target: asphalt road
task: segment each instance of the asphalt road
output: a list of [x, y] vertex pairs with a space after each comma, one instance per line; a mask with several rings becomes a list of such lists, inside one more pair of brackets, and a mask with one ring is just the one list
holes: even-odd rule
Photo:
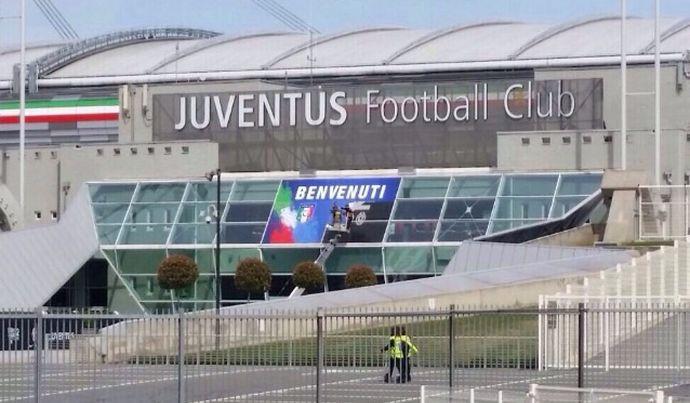
[[[62, 364], [46, 366], [41, 373], [41, 402], [123, 402], [128, 403], [177, 402], [177, 367], [173, 365], [93, 365]], [[316, 395], [314, 367], [284, 366], [187, 366], [183, 383], [186, 402], [228, 402], [237, 401], [276, 402], [313, 402]], [[447, 369], [414, 368], [412, 382], [407, 384], [387, 384], [383, 382], [384, 368], [326, 368], [322, 374], [320, 392], [324, 402], [419, 402], [421, 384], [438, 394], [439, 400], [448, 402], [447, 388], [449, 376]], [[477, 401], [490, 401], [496, 390], [505, 390], [504, 401], [523, 401], [530, 383], [569, 386], [576, 386], [576, 370], [544, 371], [505, 369], [456, 369], [454, 375], [454, 385], [459, 390], [452, 401], [467, 401], [469, 386], [477, 388]], [[622, 369], [607, 371], [587, 371], [586, 387], [611, 387], [641, 390], [657, 385], [665, 387], [674, 397], [674, 402], [690, 400], [690, 372], [659, 369]], [[34, 370], [31, 364], [0, 365], [0, 401], [33, 402]]]

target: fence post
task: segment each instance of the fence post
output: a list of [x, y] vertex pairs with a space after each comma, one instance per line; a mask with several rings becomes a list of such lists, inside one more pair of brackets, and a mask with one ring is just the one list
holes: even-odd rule
[[177, 384], [178, 390], [178, 402], [180, 403], [185, 402], [185, 389], [184, 384], [185, 380], [184, 371], [185, 354], [184, 337], [184, 320], [182, 312], [179, 312], [177, 317], [178, 337], [178, 361], [177, 370], [178, 380]]
[[529, 402], [532, 403], [536, 403], [537, 401], [537, 384], [530, 384], [529, 389], [528, 398], [529, 396]]
[[542, 312], [544, 308], [544, 295], [539, 295], [538, 304], [538, 311], [539, 309], [538, 318], [538, 338], [537, 345], [538, 343], [537, 352], [537, 370], [542, 372], [542, 366], [545, 361], [544, 358], [545, 351], [544, 344], [543, 331], [544, 325], [543, 314]]
[[43, 342], [43, 311], [41, 306], [36, 309], [36, 324], [34, 328], [35, 333], [34, 340], [35, 357], [34, 380], [35, 401], [40, 403], [40, 398], [41, 392], [40, 388]]
[[585, 332], [585, 312], [586, 312], [584, 303], [579, 303], [578, 306], [578, 388], [584, 388], [584, 366]]
[[604, 298], [604, 304], [603, 306], [605, 310], [599, 313], [604, 315], [604, 334], [605, 370], [607, 373], [610, 369], [610, 317], [613, 311], [610, 308], [609, 297]]
[[323, 364], [323, 341], [323, 317], [324, 317], [322, 308], [318, 308], [316, 321], [317, 327], [317, 333], [316, 366], [316, 402], [319, 403], [321, 400], [321, 376]]
[[453, 321], [455, 310], [455, 305], [451, 304], [450, 306], [448, 319], [449, 331], [449, 388], [453, 389], [454, 364], [454, 352], [453, 348], [454, 342], [454, 325]]

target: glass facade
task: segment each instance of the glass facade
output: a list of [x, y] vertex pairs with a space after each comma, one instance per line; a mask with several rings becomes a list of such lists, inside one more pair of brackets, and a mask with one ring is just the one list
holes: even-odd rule
[[[366, 220], [353, 225], [347, 243], [339, 244], [326, 262], [328, 276], [342, 276], [350, 265], [361, 263], [371, 266], [381, 278], [390, 279], [440, 274], [451, 259], [456, 247], [461, 241], [563, 216], [599, 188], [602, 175], [597, 172], [539, 173], [488, 173], [462, 175], [402, 176], [392, 208], [368, 210]], [[195, 259], [200, 269], [200, 278], [194, 286], [180, 293], [180, 298], [195, 308], [210, 307], [214, 299], [216, 183], [205, 181], [142, 181], [133, 183], [109, 182], [89, 184], [93, 213], [102, 251], [131, 294], [149, 310], [170, 302], [170, 295], [158, 287], [155, 277], [157, 265], [168, 254], [184, 254]], [[225, 303], [246, 301], [246, 295], [238, 295], [225, 283], [230, 280], [239, 261], [247, 257], [258, 257], [268, 263], [278, 281], [286, 281], [286, 286], [274, 285], [281, 295], [292, 291], [287, 281], [295, 264], [318, 257], [322, 245], [318, 243], [278, 244], [267, 242], [264, 236], [270, 216], [276, 206], [281, 179], [235, 179], [221, 182], [221, 252], [220, 265]]]

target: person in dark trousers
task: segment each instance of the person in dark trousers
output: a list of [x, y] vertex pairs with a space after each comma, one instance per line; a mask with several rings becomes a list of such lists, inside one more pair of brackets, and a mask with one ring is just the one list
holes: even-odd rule
[[399, 375], [397, 379], [399, 382], [405, 382], [405, 378], [403, 375], [404, 371], [402, 365], [403, 356], [402, 349], [402, 339], [400, 333], [400, 327], [396, 326], [391, 328], [390, 336], [388, 344], [381, 350], [383, 352], [388, 351], [389, 355], [389, 368], [388, 372], [384, 377], [384, 382], [388, 383], [393, 381], [393, 373], [396, 367], [398, 370]]
[[348, 206], [350, 205], [346, 205], [343, 209], [345, 213], [346, 219], [346, 229], [349, 231], [351, 227], [352, 222], [354, 218], [354, 211]]
[[418, 353], [418, 349], [413, 343], [411, 339], [406, 333], [406, 329], [403, 325], [400, 329], [400, 333], [402, 354], [402, 359], [401, 366], [402, 370], [401, 377], [403, 379], [407, 382], [411, 382], [411, 356]]
[[341, 223], [341, 210], [339, 206], [335, 203], [333, 203], [331, 210], [332, 219], [332, 223], [331, 224], [334, 229]]

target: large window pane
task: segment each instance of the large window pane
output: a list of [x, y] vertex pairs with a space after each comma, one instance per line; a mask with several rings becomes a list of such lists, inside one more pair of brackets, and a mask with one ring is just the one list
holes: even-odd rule
[[441, 274], [452, 259], [457, 251], [457, 247], [451, 246], [452, 247], [443, 246], [439, 246], [434, 249], [435, 254], [436, 266], [436, 273]]
[[246, 203], [230, 203], [228, 213], [224, 220], [227, 222], [263, 222], [267, 221], [271, 210], [272, 204], [271, 202], [265, 202], [259, 203], [250, 202]]
[[[196, 182], [190, 183], [190, 190], [185, 201], [194, 202], [215, 202], [217, 198], [217, 184], [215, 181], [211, 182], [208, 181], [204, 182]], [[220, 200], [223, 205], [227, 200], [232, 186], [232, 182], [221, 181], [221, 190]]]
[[117, 267], [120, 272], [124, 274], [155, 274], [158, 266], [165, 257], [166, 255], [165, 250], [159, 249], [161, 250], [117, 250]]
[[279, 182], [277, 181], [259, 181], [255, 182], [237, 182], [231, 196], [231, 201], [272, 201], [274, 200]]
[[418, 221], [414, 222], [406, 221], [394, 221], [389, 225], [387, 242], [432, 242], [437, 222], [438, 221]]
[[502, 195], [507, 196], [553, 196], [555, 189], [558, 177], [557, 175], [516, 175], [514, 176], [506, 176], [502, 192]]
[[487, 219], [491, 217], [494, 204], [494, 199], [474, 199], [448, 199], [444, 215], [444, 218], [481, 219]]
[[216, 230], [215, 224], [183, 224], [177, 223], [174, 228], [174, 232], [170, 242], [173, 244], [208, 244], [213, 242], [215, 236]]
[[[220, 267], [221, 273], [233, 273], [234, 275], [237, 266], [240, 261], [247, 258], [259, 258], [260, 254], [259, 250], [255, 248], [239, 249], [233, 249], [221, 249], [220, 258], [221, 265]], [[211, 251], [214, 253], [216, 251]]]
[[372, 268], [376, 274], [383, 274], [381, 248], [379, 247], [373, 247], [371, 248], [336, 248], [326, 262], [327, 274], [342, 274], [346, 273], [347, 269], [353, 265], [358, 264], [363, 264]]
[[[214, 212], [215, 204], [207, 202], [203, 202], [199, 203], [183, 203], [181, 209], [178, 223], [206, 223], [206, 217], [212, 217]], [[223, 208], [221, 205], [221, 209]]]
[[213, 274], [214, 272], [213, 255], [214, 257], [214, 248], [203, 248], [201, 249], [168, 249], [168, 255], [184, 255], [189, 257], [195, 261], [198, 267], [200, 274]]
[[122, 237], [119, 243], [122, 244], [165, 244], [172, 225], [168, 224], [128, 224], [123, 227]]
[[394, 219], [402, 220], [403, 219], [438, 219], [442, 208], [443, 200], [399, 200], [395, 210]]
[[185, 183], [141, 183], [137, 195], [135, 202], [178, 202], [182, 199], [186, 185]]
[[553, 207], [551, 215], [551, 218], [557, 218], [562, 216], [566, 214], [570, 210], [576, 206], [586, 198], [585, 196], [563, 196], [561, 197], [556, 197], [554, 206]]
[[561, 183], [558, 194], [561, 195], [590, 195], [600, 188], [602, 176], [601, 174], [563, 174], [562, 176]]
[[500, 176], [477, 176], [455, 177], [448, 194], [449, 197], [478, 197], [495, 196], [500, 180]]
[[436, 197], [445, 197], [450, 178], [404, 178], [400, 195], [401, 198], [413, 198]]
[[[214, 276], [210, 275], [200, 276], [196, 283], [196, 299], [200, 301], [215, 301], [215, 289]], [[204, 309], [204, 305], [202, 305], [197, 307], [197, 309]], [[213, 305], [209, 304], [207, 308], [209, 308]]]
[[260, 243], [265, 228], [265, 224], [222, 224], [221, 242], [224, 243], [235, 244]]
[[549, 214], [552, 198], [542, 197], [504, 197], [499, 199], [496, 218], [503, 219], [546, 219]]
[[291, 273], [295, 266], [297, 264], [304, 261], [312, 261], [316, 260], [321, 250], [317, 249], [299, 248], [282, 249], [263, 248], [263, 254], [264, 260], [271, 268], [274, 273]]
[[450, 221], [442, 221], [440, 230], [438, 236], [438, 241], [444, 242], [457, 241], [461, 241], [485, 235], [486, 233], [489, 221], [483, 220], [454, 220]]
[[500, 232], [506, 230], [516, 228], [527, 225], [535, 224], [544, 221], [542, 220], [494, 220], [492, 225], [493, 225], [492, 233]]
[[110, 245], [115, 244], [121, 225], [117, 224], [107, 224], [105, 225], [97, 225], [96, 227], [100, 242], [102, 244]]
[[[171, 300], [170, 291], [161, 288], [155, 276], [128, 276], [124, 279], [129, 282], [141, 299], [143, 301], [165, 300], [169, 301]], [[191, 300], [195, 298], [195, 285], [193, 284], [183, 289], [175, 290], [175, 300]], [[169, 305], [167, 309], [172, 308]]]
[[94, 203], [129, 203], [136, 186], [135, 184], [94, 184], [90, 186], [91, 201]]
[[170, 299], [170, 294], [158, 286], [155, 276], [124, 276], [124, 280], [127, 281], [137, 294], [140, 300], [144, 301]]
[[129, 217], [127, 221], [129, 223], [171, 223], [174, 221], [179, 205], [178, 203], [158, 203], [154, 204], [132, 204]]
[[434, 259], [431, 247], [387, 247], [384, 251], [386, 266], [386, 274], [408, 273], [429, 274], [434, 274]]
[[111, 224], [116, 223], [121, 224], [124, 220], [125, 215], [127, 210], [129, 206], [128, 204], [93, 204], [93, 209], [95, 222], [99, 224], [104, 223], [109, 223]]

